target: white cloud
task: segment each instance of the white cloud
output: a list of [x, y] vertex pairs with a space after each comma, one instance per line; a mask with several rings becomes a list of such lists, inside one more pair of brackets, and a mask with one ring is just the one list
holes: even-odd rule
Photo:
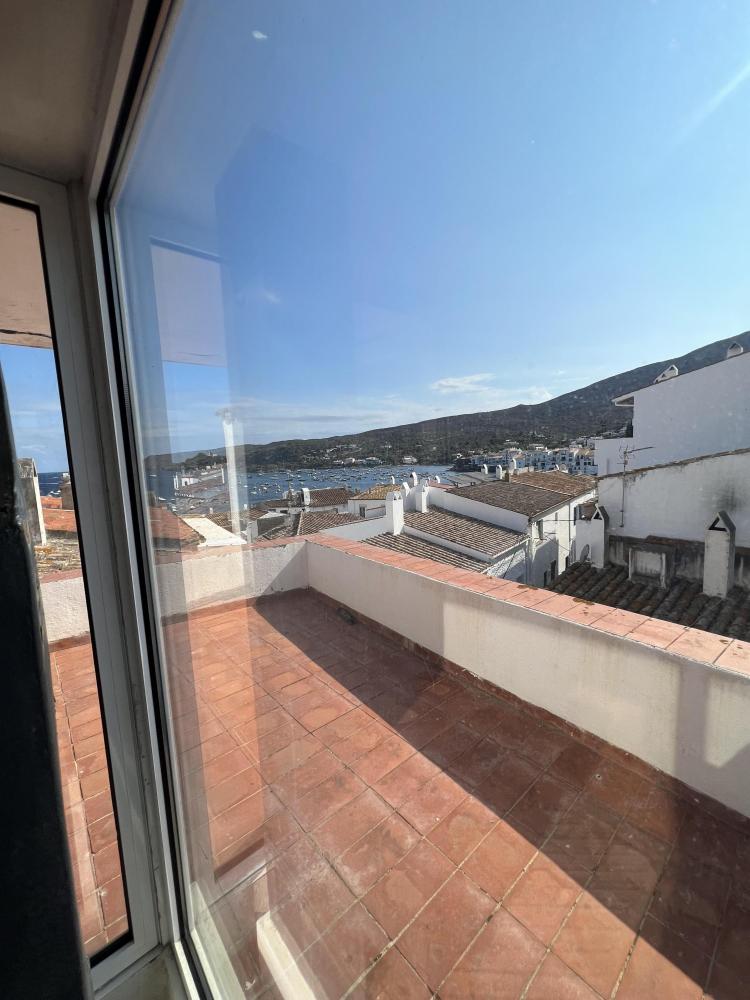
[[442, 394], [471, 393], [479, 393], [488, 391], [488, 383], [494, 381], [495, 377], [492, 373], [482, 373], [456, 377], [448, 377], [437, 380], [430, 385], [430, 389]]
[[259, 30], [252, 30], [252, 36], [255, 40], [259, 41], [263, 41], [267, 40], [268, 36]]

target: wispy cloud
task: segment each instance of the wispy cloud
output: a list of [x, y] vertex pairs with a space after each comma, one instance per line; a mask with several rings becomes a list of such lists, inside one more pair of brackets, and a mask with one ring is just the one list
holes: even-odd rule
[[471, 375], [441, 378], [430, 385], [430, 390], [443, 394], [472, 393], [479, 393], [486, 392], [489, 384], [495, 380], [495, 376], [491, 373], [480, 373]]
[[703, 125], [705, 121], [719, 109], [750, 77], [750, 62], [748, 62], [717, 91], [712, 97], [697, 107], [684, 126], [678, 132], [675, 140], [677, 144], [684, 142], [694, 132]]
[[267, 35], [261, 31], [256, 29], [252, 31], [252, 36], [255, 40], [260, 41], [264, 41], [268, 39]]

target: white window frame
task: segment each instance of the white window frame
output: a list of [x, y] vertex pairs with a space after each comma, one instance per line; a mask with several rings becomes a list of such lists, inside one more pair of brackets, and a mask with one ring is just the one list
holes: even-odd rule
[[135, 709], [133, 678], [142, 676], [137, 636], [133, 628], [135, 610], [128, 588], [121, 585], [129, 570], [123, 560], [123, 512], [112, 489], [112, 474], [117, 475], [117, 443], [111, 418], [107, 419], [106, 401], [96, 394], [98, 359], [84, 301], [80, 249], [74, 238], [69, 192], [64, 185], [0, 165], [0, 194], [37, 211], [41, 230], [57, 362], [60, 374], [60, 394], [65, 413], [71, 468], [75, 485], [79, 535], [84, 557], [91, 632], [95, 642], [99, 685], [110, 764], [110, 773], [126, 889], [131, 939], [92, 961], [92, 982], [97, 991], [154, 952], [160, 942], [154, 869], [164, 867], [153, 857], [154, 842], [149, 833], [147, 788], [154, 785], [153, 759], [148, 749], [147, 722]]

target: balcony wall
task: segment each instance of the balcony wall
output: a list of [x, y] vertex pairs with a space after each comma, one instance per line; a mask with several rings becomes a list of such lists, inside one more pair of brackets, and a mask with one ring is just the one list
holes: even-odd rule
[[[637, 756], [670, 775], [746, 815], [750, 815], [750, 726], [750, 645], [512, 583], [389, 552], [355, 541], [319, 534], [306, 539], [285, 539], [248, 546], [166, 557], [158, 566], [164, 615], [309, 586], [452, 664]], [[50, 642], [87, 632], [81, 576], [60, 573], [41, 582]]]
[[[308, 545], [308, 569], [310, 586], [479, 677], [627, 751], [744, 814], [750, 816], [750, 783], [745, 779], [750, 765], [750, 674], [692, 657], [748, 656], [750, 651], [742, 644], [660, 622], [603, 607], [589, 625], [563, 618], [558, 612], [577, 603], [558, 601], [558, 596], [509, 583], [499, 585], [508, 599], [468, 589], [462, 577], [455, 584], [341, 549], [319, 542]], [[549, 605], [546, 611], [514, 603], [535, 598]], [[629, 628], [640, 633], [629, 639], [615, 633]], [[680, 653], [661, 647], [681, 640]], [[607, 618], [607, 630], [596, 623]]]

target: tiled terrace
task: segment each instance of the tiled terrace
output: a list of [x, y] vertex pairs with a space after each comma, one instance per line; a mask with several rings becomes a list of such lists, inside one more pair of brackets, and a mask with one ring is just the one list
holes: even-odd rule
[[[171, 680], [193, 840], [190, 854], [204, 896], [227, 944], [243, 993], [248, 996], [277, 996], [268, 966], [297, 970], [316, 997], [570, 998], [747, 998], [750, 974], [750, 823], [641, 762], [512, 698], [493, 697], [430, 664], [364, 623], [355, 623], [313, 592], [303, 591], [194, 615], [168, 629], [180, 669]], [[299, 996], [299, 982], [290, 977], [289, 995]]]
[[[190, 851], [201, 888], [225, 940], [245, 996], [276, 996], [267, 961], [271, 946], [275, 970], [291, 961], [318, 997], [585, 997], [746, 999], [750, 977], [750, 823], [628, 755], [508, 697], [490, 695], [435, 667], [363, 622], [354, 623], [313, 592], [305, 591], [201, 613], [167, 628], [178, 669], [172, 677], [173, 705], [193, 840]], [[126, 932], [127, 922], [90, 645], [85, 643], [55, 652], [51, 657], [65, 804], [83, 934], [90, 955]]]
[[104, 744], [101, 717], [91, 645], [86, 641], [51, 653], [50, 658], [65, 815], [82, 936], [87, 954], [93, 955], [128, 931], [117, 837]]

